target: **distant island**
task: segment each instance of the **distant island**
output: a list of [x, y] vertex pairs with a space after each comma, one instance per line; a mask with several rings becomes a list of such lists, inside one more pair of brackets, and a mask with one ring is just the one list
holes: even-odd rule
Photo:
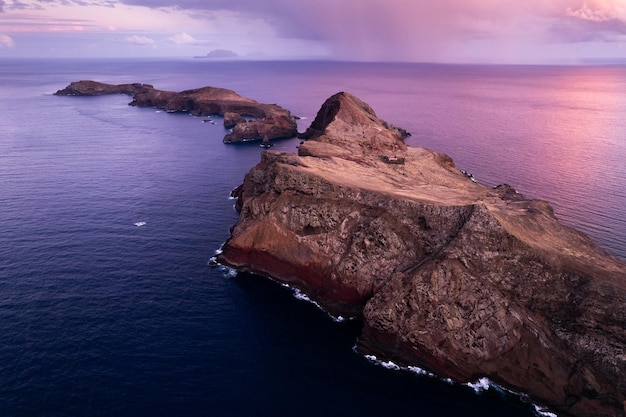
[[403, 143], [401, 131], [379, 119], [369, 105], [347, 93], [339, 93], [325, 101], [296, 153], [264, 151], [260, 163], [247, 174], [242, 185], [233, 192], [241, 216], [216, 261], [235, 268], [261, 274], [300, 289], [334, 316], [351, 317], [364, 321], [357, 351], [408, 366], [417, 366], [463, 382], [485, 377], [511, 390], [530, 395], [533, 400], [564, 416], [624, 416], [626, 395], [626, 265], [579, 232], [558, 222], [548, 202], [527, 199], [506, 184], [491, 188], [479, 184], [455, 168], [449, 156]]
[[65, 96], [93, 96], [109, 94], [124, 94], [134, 97], [129, 105], [134, 106], [158, 108], [170, 112], [186, 112], [199, 116], [205, 116], [214, 115], [223, 116], [225, 127], [232, 130], [222, 139], [226, 143], [235, 143], [256, 140], [260, 140], [267, 146], [272, 139], [295, 137], [297, 133], [296, 118], [287, 110], [275, 104], [265, 104], [239, 95], [231, 90], [213, 87], [206, 87], [178, 92], [172, 92], [155, 89], [152, 85], [139, 83], [115, 85], [89, 80], [73, 82], [63, 89], [57, 91], [54, 95]]
[[238, 54], [230, 50], [222, 49], [216, 49], [211, 51], [205, 55], [201, 56], [194, 56], [194, 59], [214, 59], [218, 60], [225, 59], [235, 59], [240, 58]]

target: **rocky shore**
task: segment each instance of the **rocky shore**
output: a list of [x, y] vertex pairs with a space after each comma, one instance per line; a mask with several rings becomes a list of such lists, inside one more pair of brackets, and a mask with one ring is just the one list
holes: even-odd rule
[[579, 232], [558, 222], [548, 202], [527, 199], [505, 184], [492, 189], [476, 183], [456, 169], [449, 156], [404, 144], [402, 131], [380, 120], [369, 106], [348, 93], [340, 93], [326, 100], [300, 145], [298, 154], [266, 151], [235, 192], [240, 217], [217, 260], [222, 264], [268, 276], [300, 289], [332, 314], [362, 318], [363, 328], [358, 350], [407, 365], [416, 365], [462, 382], [486, 377], [505, 387], [524, 393], [563, 416], [625, 416], [626, 392], [626, 265]]
[[[293, 137], [297, 135], [296, 118], [287, 110], [275, 104], [264, 104], [239, 95], [231, 90], [212, 87], [206, 87], [178, 92], [172, 92], [155, 89], [152, 85], [139, 83], [115, 85], [86, 80], [71, 83], [54, 94], [62, 96], [92, 96], [108, 94], [125, 94], [134, 97], [129, 105], [134, 106], [159, 108], [169, 112], [188, 112], [197, 116], [205, 116], [214, 115], [225, 116], [225, 127], [233, 130], [224, 136], [224, 143], [234, 143], [255, 140], [260, 140], [267, 144], [272, 139]], [[248, 121], [244, 116], [253, 119]]]

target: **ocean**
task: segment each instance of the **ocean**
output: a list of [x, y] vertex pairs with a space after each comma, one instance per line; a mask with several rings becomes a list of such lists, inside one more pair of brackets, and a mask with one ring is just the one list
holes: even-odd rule
[[[626, 66], [557, 67], [311, 62], [213, 62], [205, 60], [4, 60], [0, 60], [0, 335], [0, 416], [316, 416], [320, 415], [399, 416], [533, 416], [537, 413], [532, 403], [497, 387], [466, 386], [382, 364], [353, 352], [360, 324], [352, 322], [338, 323], [289, 289], [257, 276], [208, 265], [238, 218], [228, 194], [260, 159], [259, 144], [224, 145], [220, 118], [213, 124], [196, 117], [128, 106], [128, 96], [60, 97], [52, 94], [74, 80], [89, 79], [111, 83], [141, 82], [176, 91], [208, 85], [229, 88], [258, 101], [279, 104], [300, 117], [300, 132], [307, 128], [326, 97], [346, 90], [370, 104], [380, 117], [413, 133], [406, 142], [446, 153], [484, 185], [509, 184], [528, 197], [549, 200], [560, 220], [581, 230], [617, 256], [626, 260]], [[299, 139], [276, 140], [274, 149], [295, 151]]]

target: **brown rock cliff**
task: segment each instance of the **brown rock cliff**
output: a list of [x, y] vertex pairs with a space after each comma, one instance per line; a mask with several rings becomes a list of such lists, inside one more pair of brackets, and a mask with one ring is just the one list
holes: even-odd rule
[[578, 416], [623, 416], [626, 393], [626, 265], [575, 230], [559, 223], [547, 202], [527, 199], [508, 186], [489, 188], [473, 182], [457, 170], [449, 157], [421, 148], [405, 146], [401, 131], [378, 119], [371, 108], [352, 95], [342, 92], [326, 100], [296, 154], [264, 151], [261, 162], [248, 173], [236, 193], [240, 218], [218, 259], [226, 265], [266, 275], [299, 288], [334, 315], [363, 317], [364, 326], [358, 350], [430, 369], [463, 382], [485, 376], [502, 385], [526, 393], [560, 413]]
[[[261, 140], [268, 141], [272, 139], [293, 137], [297, 135], [297, 128], [296, 121], [289, 111], [275, 104], [264, 104], [239, 95], [231, 90], [212, 87], [206, 87], [178, 92], [172, 92], [155, 89], [152, 85], [136, 83], [130, 84], [114, 85], [87, 80], [73, 82], [65, 88], [54, 93], [63, 96], [91, 96], [109, 94], [124, 94], [132, 96], [131, 106], [152, 107], [172, 112], [187, 112], [199, 116], [217, 115], [222, 116], [229, 113], [229, 120], [237, 120], [232, 124], [233, 130], [224, 137], [224, 143], [233, 143], [252, 140]], [[252, 116], [254, 120], [243, 123], [241, 118], [235, 118], [234, 114]]]

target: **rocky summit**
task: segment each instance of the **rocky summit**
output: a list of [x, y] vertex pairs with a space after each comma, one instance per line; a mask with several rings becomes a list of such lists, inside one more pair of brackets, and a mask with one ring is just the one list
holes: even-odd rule
[[[124, 94], [132, 96], [131, 106], [152, 107], [165, 110], [169, 112], [188, 112], [194, 115], [203, 116], [214, 115], [225, 116], [226, 128], [233, 128], [224, 138], [224, 143], [234, 143], [255, 140], [261, 140], [266, 144], [272, 139], [293, 137], [297, 135], [297, 126], [295, 117], [287, 110], [275, 104], [265, 104], [239, 95], [231, 90], [213, 87], [206, 87], [178, 92], [172, 92], [155, 89], [152, 85], [138, 83], [115, 85], [88, 80], [83, 80], [72, 83], [54, 94], [62, 96], [92, 96], [108, 94]], [[247, 120], [242, 116], [251, 116], [253, 120]]]
[[548, 202], [527, 199], [507, 185], [490, 188], [477, 183], [456, 168], [449, 156], [403, 143], [403, 131], [380, 120], [369, 106], [348, 93], [339, 93], [326, 100], [304, 137], [297, 154], [265, 150], [259, 163], [246, 175], [242, 185], [235, 190], [240, 217], [217, 260], [225, 265], [261, 274], [301, 289], [331, 314], [361, 318], [364, 325], [358, 343], [358, 350], [407, 365], [417, 365], [458, 381], [473, 381], [483, 376], [516, 392], [523, 392], [560, 415], [585, 416], [624, 416], [626, 395], [626, 265], [579, 232], [558, 222]]

